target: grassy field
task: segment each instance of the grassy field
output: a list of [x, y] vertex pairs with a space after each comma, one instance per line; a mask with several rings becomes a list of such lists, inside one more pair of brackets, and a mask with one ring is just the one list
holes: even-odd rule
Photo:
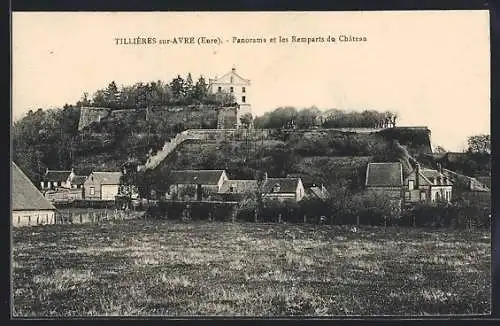
[[13, 233], [13, 316], [37, 316], [170, 315], [282, 316], [286, 315], [315, 316], [340, 315], [481, 314], [490, 312], [490, 235], [488, 231], [470, 231], [407, 229], [363, 227], [354, 232], [347, 227], [240, 223], [149, 221], [133, 220], [106, 224], [54, 225], [15, 229]]

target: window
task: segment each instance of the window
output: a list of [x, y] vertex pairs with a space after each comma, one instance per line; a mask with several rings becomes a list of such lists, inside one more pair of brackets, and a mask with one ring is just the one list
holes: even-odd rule
[[409, 185], [409, 190], [411, 190], [415, 189], [414, 186], [414, 182], [413, 180], [409, 180], [408, 187]]
[[218, 92], [221, 92], [222, 91], [222, 87], [219, 86], [218, 88]]
[[411, 200], [411, 193], [410, 191], [406, 191], [405, 194], [405, 200]]
[[246, 97], [244, 96], [242, 96], [242, 102], [245, 103], [246, 101]]
[[231, 93], [234, 92], [234, 86], [233, 88], [231, 85], [230, 90]]
[[94, 187], [90, 187], [90, 195], [94, 195], [95, 193], [95, 188]]
[[234, 79], [232, 75], [230, 78], [230, 83], [233, 83]]
[[425, 201], [426, 199], [426, 193], [425, 192], [421, 192], [420, 195], [420, 199], [421, 201]]
[[229, 189], [229, 190], [232, 194], [234, 191], [234, 187], [232, 184]]
[[279, 184], [275, 184], [273, 188], [273, 192], [279, 192], [280, 190], [280, 185]]
[[54, 187], [57, 187], [58, 186], [58, 182], [53, 182]]
[[242, 87], [242, 93], [245, 93], [246, 92], [246, 88], [244, 87]]

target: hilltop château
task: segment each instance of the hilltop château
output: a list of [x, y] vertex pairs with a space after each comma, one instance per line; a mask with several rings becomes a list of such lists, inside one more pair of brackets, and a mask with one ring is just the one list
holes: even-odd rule
[[225, 92], [233, 95], [235, 100], [238, 105], [236, 109], [236, 128], [241, 124], [240, 117], [248, 113], [252, 114], [252, 113], [249, 95], [249, 89], [251, 85], [251, 81], [242, 77], [236, 72], [236, 68], [234, 67], [220, 78], [209, 79], [208, 91], [213, 94]]

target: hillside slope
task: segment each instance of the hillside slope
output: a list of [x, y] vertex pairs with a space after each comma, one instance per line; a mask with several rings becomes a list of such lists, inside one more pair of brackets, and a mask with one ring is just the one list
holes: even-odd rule
[[148, 180], [160, 191], [164, 190], [164, 181], [170, 170], [175, 169], [226, 169], [231, 178], [240, 179], [254, 178], [257, 171], [266, 171], [271, 177], [283, 177], [289, 175], [299, 174], [312, 183], [323, 184], [329, 188], [346, 187], [353, 191], [359, 191], [363, 187], [367, 163], [373, 161], [398, 161], [401, 155], [394, 148], [395, 139], [406, 147], [411, 156], [430, 153], [430, 130], [422, 128], [396, 128], [392, 130], [383, 130], [378, 132], [366, 133], [347, 132], [335, 130], [324, 130], [272, 131], [267, 138], [260, 141], [248, 140], [221, 140], [187, 141], [178, 146], [174, 152], [153, 170], [146, 172]]

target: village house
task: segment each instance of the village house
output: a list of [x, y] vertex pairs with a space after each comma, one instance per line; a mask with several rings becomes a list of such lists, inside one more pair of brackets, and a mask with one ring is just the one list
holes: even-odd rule
[[407, 177], [403, 177], [403, 173], [402, 164], [398, 162], [390, 162], [386, 163], [369, 163], [367, 168], [366, 177], [366, 191], [383, 195], [392, 200], [402, 203], [432, 202], [443, 201], [450, 202], [452, 197], [453, 182], [439, 171], [433, 169], [423, 168], [417, 163], [414, 169], [408, 173]]
[[225, 170], [172, 170], [169, 175], [167, 182], [169, 186], [165, 195], [166, 199], [192, 199], [196, 200], [209, 199], [212, 194], [220, 193], [223, 184], [228, 178]]
[[236, 71], [235, 66], [230, 71], [219, 78], [209, 79], [208, 91], [213, 94], [217, 94], [225, 92], [233, 95], [238, 106], [236, 113], [236, 128], [241, 125], [240, 117], [248, 113], [252, 113], [249, 97], [249, 89], [252, 82], [248, 79], [242, 78]]
[[11, 192], [12, 200], [11, 208], [12, 216], [12, 226], [18, 226], [44, 224], [52, 223], [54, 220], [56, 208], [47, 200], [31, 181], [13, 161], [11, 165], [12, 177], [12, 188]]
[[65, 171], [61, 170], [52, 170], [46, 169], [46, 171], [42, 178], [41, 185], [41, 190], [51, 190], [57, 188], [76, 189], [82, 189], [86, 176], [80, 176], [75, 174], [73, 169]]
[[452, 198], [453, 183], [449, 178], [439, 171], [433, 169], [423, 168], [417, 163], [414, 169], [409, 173], [404, 182], [404, 199], [406, 203], [425, 202], [432, 202], [441, 201], [450, 202]]
[[119, 193], [120, 186], [121, 182], [122, 172], [103, 172], [93, 171], [87, 178], [84, 183], [84, 199], [89, 200], [115, 200], [115, 198]]
[[403, 171], [402, 164], [398, 162], [392, 162], [388, 163], [368, 163], [366, 174], [365, 189], [366, 192], [378, 195], [382, 195], [399, 205], [401, 205], [402, 201], [403, 179]]
[[326, 188], [323, 184], [318, 185], [314, 182], [313, 178], [307, 175], [301, 174], [294, 173], [290, 174], [287, 174], [287, 178], [300, 178], [302, 182], [303, 186], [305, 190], [305, 198], [314, 199], [312, 198], [323, 200], [327, 200], [330, 194]]
[[305, 195], [305, 191], [304, 187], [300, 178], [293, 177], [285, 178], [267, 178], [267, 173], [264, 181], [262, 192], [262, 196], [264, 200], [277, 200], [282, 202], [287, 201], [299, 202], [303, 199]]

